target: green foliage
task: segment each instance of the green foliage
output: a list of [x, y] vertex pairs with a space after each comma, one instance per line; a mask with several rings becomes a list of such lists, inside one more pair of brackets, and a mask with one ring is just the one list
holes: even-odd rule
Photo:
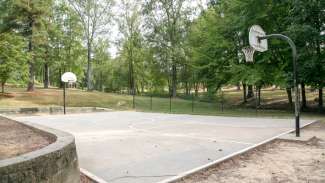
[[92, 67], [92, 61], [93, 47], [95, 44], [97, 38], [104, 33], [108, 33], [106, 25], [111, 21], [111, 17], [110, 10], [114, 2], [113, 0], [68, 0], [70, 5], [78, 16], [78, 18], [82, 26], [83, 33], [83, 37], [86, 45], [87, 51], [87, 61], [86, 80], [87, 90], [93, 90]]
[[192, 25], [189, 37], [189, 41], [192, 48], [192, 66], [193, 66], [198, 78], [200, 78], [200, 82], [206, 83], [209, 90], [214, 92], [218, 90], [223, 84], [227, 83], [229, 76], [229, 67], [232, 62], [234, 62], [234, 58], [231, 57], [231, 50], [234, 49], [230, 42], [225, 38], [222, 32], [222, 28], [224, 25], [224, 19], [218, 10], [211, 8], [204, 12], [200, 18], [193, 23], [195, 24]]
[[163, 71], [169, 86], [170, 93], [174, 96], [176, 96], [177, 89], [178, 75], [178, 70], [182, 69], [186, 63], [185, 46], [185, 42], [191, 14], [195, 10], [188, 6], [187, 5], [191, 3], [191, 1], [183, 0], [150, 0], [145, 3], [144, 9], [146, 25], [149, 31], [147, 38], [150, 44], [153, 48], [155, 60], [160, 66]]
[[[194, 90], [198, 96], [201, 91], [207, 92], [207, 98], [214, 98], [221, 87], [227, 85], [255, 85], [259, 87], [275, 85], [285, 88], [291, 88], [293, 84], [293, 69], [291, 51], [287, 43], [280, 40], [269, 40], [269, 51], [261, 53], [255, 53], [253, 64], [246, 63], [241, 48], [248, 46], [248, 29], [251, 25], [258, 24], [262, 26], [267, 33], [280, 33], [291, 37], [297, 45], [299, 56], [299, 76], [300, 82], [308, 86], [321, 89], [325, 86], [324, 35], [325, 20], [324, 1], [316, 0], [210, 0], [206, 9], [193, 5], [199, 1], [179, 0], [157, 0], [137, 1], [123, 0], [117, 3], [120, 11], [113, 15], [108, 10], [113, 6], [113, 0], [88, 1], [74, 0], [65, 1], [61, 0], [4, 0], [0, 2], [1, 66], [1, 73], [2, 81], [25, 81], [18, 77], [29, 76], [30, 83], [36, 78], [36, 83], [49, 83], [54, 86], [61, 86], [60, 77], [64, 72], [71, 71], [77, 74], [79, 87], [94, 85], [94, 90], [125, 93], [134, 89], [139, 93], [171, 94], [182, 93], [189, 95]], [[109, 50], [112, 45], [109, 32], [111, 28], [110, 22], [114, 15], [120, 35], [117, 44], [119, 50], [115, 58], [110, 55]], [[25, 66], [28, 59], [29, 73]], [[2, 45], [11, 45], [7, 47]]]
[[83, 84], [82, 81], [84, 77], [84, 67], [86, 63], [86, 57], [84, 53], [86, 52], [86, 48], [83, 47], [82, 42], [83, 35], [82, 30], [82, 26], [77, 15], [71, 8], [68, 4], [64, 3], [60, 3], [53, 6], [53, 15], [55, 15], [51, 17], [51, 24], [48, 29], [49, 35], [49, 43], [46, 47], [46, 56], [43, 61], [43, 64], [49, 64], [53, 73], [50, 78], [58, 85], [60, 85], [60, 77], [63, 73], [68, 71], [73, 72], [76, 74], [80, 84]]
[[[24, 43], [23, 38], [13, 33], [0, 33], [0, 81], [2, 85], [2, 88], [9, 78], [13, 79], [13, 73], [16, 72], [25, 73], [26, 71], [26, 62], [28, 58], [28, 54], [24, 51], [25, 47]], [[22, 79], [20, 78], [14, 78], [17, 79]], [[23, 75], [20, 76], [23, 77]]]
[[293, 3], [292, 10], [288, 19], [292, 23], [288, 29], [288, 31], [294, 40], [298, 48], [299, 52], [299, 65], [301, 65], [300, 73], [300, 77], [302, 81], [317, 88], [321, 88], [325, 86], [325, 56], [324, 51], [325, 37], [324, 33], [325, 29], [325, 2], [318, 0], [294, 0]]

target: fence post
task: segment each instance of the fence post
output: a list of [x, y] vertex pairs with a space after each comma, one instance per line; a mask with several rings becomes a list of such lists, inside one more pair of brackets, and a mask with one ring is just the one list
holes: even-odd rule
[[224, 109], [224, 93], [222, 89], [221, 90], [221, 110], [223, 113]]
[[194, 94], [192, 94], [192, 113], [194, 113]]
[[172, 113], [172, 95], [170, 95], [170, 103], [169, 107], [170, 109], [170, 113]]
[[150, 109], [152, 112], [153, 108], [153, 97], [151, 93], [150, 100]]
[[133, 109], [135, 109], [135, 94], [133, 92]]
[[255, 105], [256, 113], [256, 117], [258, 114], [258, 88], [259, 87], [255, 86], [256, 91], [255, 94], [256, 92], [255, 97]]

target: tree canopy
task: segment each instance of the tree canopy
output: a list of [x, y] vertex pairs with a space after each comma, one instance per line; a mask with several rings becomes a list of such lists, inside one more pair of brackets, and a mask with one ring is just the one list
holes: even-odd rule
[[[74, 71], [79, 77], [78, 87], [102, 91], [135, 94], [155, 93], [176, 96], [182, 94], [188, 95], [193, 92], [207, 91], [208, 96], [214, 96], [223, 86], [234, 85], [244, 88], [244, 102], [254, 86], [258, 89], [263, 87], [274, 86], [286, 88], [290, 102], [293, 73], [290, 47], [282, 40], [269, 40], [269, 51], [262, 53], [255, 53], [253, 64], [246, 63], [241, 49], [248, 46], [248, 28], [256, 24], [261, 25], [267, 33], [280, 33], [291, 37], [297, 45], [299, 56], [299, 83], [304, 91], [306, 86], [319, 90], [319, 107], [323, 106], [322, 95], [325, 84], [324, 38], [325, 32], [325, 2], [320, 0], [212, 0], [205, 2], [198, 0], [148, 0], [138, 1], [124, 0], [120, 1], [106, 0], [94, 1], [66, 0], [2, 0], [0, 4], [0, 63], [1, 80], [4, 84], [9, 78], [18, 79], [11, 74], [19, 72], [21, 76], [28, 76], [24, 81], [29, 91], [33, 90], [35, 84], [44, 84], [45, 88], [52, 86], [61, 87], [60, 75], [67, 71]], [[115, 47], [116, 53], [109, 52]], [[307, 97], [302, 95], [303, 100]]]

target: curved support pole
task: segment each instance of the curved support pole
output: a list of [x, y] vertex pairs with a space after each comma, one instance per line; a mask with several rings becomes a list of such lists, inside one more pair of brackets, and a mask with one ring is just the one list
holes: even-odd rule
[[295, 101], [295, 113], [296, 131], [296, 136], [299, 137], [300, 137], [300, 112], [299, 95], [298, 80], [297, 61], [297, 51], [295, 43], [288, 37], [284, 35], [280, 34], [271, 34], [262, 37], [258, 37], [258, 39], [259, 41], [270, 38], [276, 38], [287, 41], [292, 49], [293, 64], [294, 80]]

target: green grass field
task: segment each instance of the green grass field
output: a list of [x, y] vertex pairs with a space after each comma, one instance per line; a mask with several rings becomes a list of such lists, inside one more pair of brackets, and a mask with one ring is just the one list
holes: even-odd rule
[[[122, 95], [109, 93], [95, 92], [88, 92], [76, 89], [69, 89], [67, 92], [67, 105], [70, 107], [102, 107], [117, 110], [132, 110], [148, 112], [176, 113], [183, 114], [210, 115], [239, 116], [261, 116], [284, 117], [291, 117], [294, 113], [290, 110], [283, 110], [283, 108], [288, 108], [287, 96], [284, 90], [264, 90], [262, 93], [262, 105], [256, 111], [255, 106], [255, 100], [251, 99], [246, 105], [242, 105], [242, 92], [232, 90], [224, 92], [224, 105], [222, 106], [220, 98], [214, 101], [204, 102], [199, 98], [195, 98], [193, 102], [190, 96], [188, 99], [180, 98], [173, 98], [170, 105], [170, 98], [154, 97], [153, 96], [151, 104], [151, 97], [141, 96], [135, 96], [135, 109], [133, 109], [133, 97], [128, 95]], [[10, 107], [14, 108], [19, 107], [59, 106], [63, 105], [62, 89], [58, 89], [54, 88], [50, 89], [44, 89], [38, 88], [33, 92], [26, 92], [24, 88], [17, 88], [9, 87], [6, 94], [1, 95], [0, 100], [0, 107], [5, 108]], [[316, 93], [308, 92], [309, 105], [315, 105], [313, 101], [317, 95]], [[322, 116], [321, 114], [313, 113], [303, 113], [303, 116], [308, 117], [317, 117]], [[282, 110], [275, 110], [279, 108]]]

